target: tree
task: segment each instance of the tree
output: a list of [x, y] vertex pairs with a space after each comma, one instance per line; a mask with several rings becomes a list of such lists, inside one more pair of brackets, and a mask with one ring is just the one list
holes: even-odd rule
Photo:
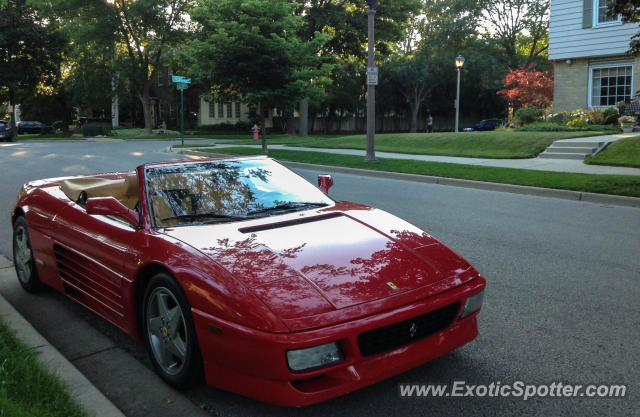
[[331, 68], [317, 53], [330, 37], [317, 32], [311, 40], [302, 40], [298, 35], [303, 19], [292, 12], [299, 6], [287, 0], [201, 0], [200, 5], [192, 11], [191, 17], [201, 26], [198, 36], [188, 43], [182, 56], [190, 62], [194, 72], [200, 78], [205, 78], [211, 83], [211, 95], [222, 100], [240, 100], [257, 109], [262, 125], [262, 151], [267, 152], [264, 118], [266, 112], [273, 108], [286, 109], [327, 83]]
[[519, 35], [526, 34], [531, 37], [531, 46], [525, 62], [530, 62], [532, 58], [547, 49], [542, 43], [548, 31], [549, 17], [549, 0], [503, 0], [495, 1], [487, 0], [485, 6], [484, 17], [491, 31], [503, 47], [510, 67], [515, 69], [519, 62], [516, 45]]
[[[608, 3], [608, 7], [609, 15], [614, 16], [620, 15], [624, 23], [636, 23], [640, 22], [640, 0], [610, 0]], [[632, 36], [630, 43], [630, 53], [636, 54], [640, 53], [640, 32], [639, 32]]]
[[191, 28], [188, 13], [195, 4], [195, 0], [51, 0], [53, 13], [71, 25], [75, 25], [83, 30], [87, 40], [93, 41], [104, 48], [108, 47], [115, 60], [113, 70], [127, 75], [131, 86], [142, 104], [146, 134], [151, 134], [152, 124], [152, 109], [150, 93], [153, 82], [154, 71], [158, 71], [170, 48], [183, 43]]
[[17, 94], [27, 94], [35, 92], [38, 87], [45, 86], [57, 76], [59, 68], [58, 64], [66, 45], [66, 41], [62, 34], [51, 27], [51, 23], [42, 17], [37, 9], [27, 4], [25, 0], [8, 0], [0, 3], [0, 88], [0, 94], [5, 95], [12, 107], [11, 123], [12, 137], [15, 137], [15, 110]]
[[552, 103], [553, 97], [553, 75], [549, 72], [542, 72], [537, 70], [531, 65], [524, 66], [517, 70], [510, 70], [503, 82], [506, 88], [497, 92], [498, 95], [503, 95], [510, 104], [515, 107], [519, 107], [534, 106], [543, 109], [547, 107]]
[[399, 55], [390, 60], [386, 65], [387, 67], [385, 73], [389, 74], [396, 91], [402, 96], [409, 109], [410, 117], [410, 127], [409, 131], [414, 134], [417, 130], [417, 122], [420, 108], [425, 98], [433, 85], [431, 77], [430, 63], [424, 54], [413, 54], [409, 55]]

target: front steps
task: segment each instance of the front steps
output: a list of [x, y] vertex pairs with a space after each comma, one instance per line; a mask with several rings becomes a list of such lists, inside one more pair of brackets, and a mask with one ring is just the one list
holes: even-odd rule
[[556, 141], [538, 156], [542, 158], [567, 159], [584, 160], [584, 158], [591, 155], [605, 144], [605, 142], [596, 142]]

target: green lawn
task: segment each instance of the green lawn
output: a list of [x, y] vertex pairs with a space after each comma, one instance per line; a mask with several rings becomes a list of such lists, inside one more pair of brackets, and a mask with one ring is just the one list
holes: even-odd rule
[[22, 134], [17, 136], [16, 139], [18, 141], [44, 140], [48, 141], [57, 140], [81, 140], [85, 139], [80, 135], [76, 134], [73, 136], [67, 133], [59, 133], [55, 134]]
[[[379, 134], [375, 136], [375, 146], [377, 151], [418, 154], [489, 158], [530, 158], [538, 155], [555, 140], [580, 137], [602, 135], [602, 131], [582, 132], [518, 132], [497, 130], [489, 132], [434, 133], [430, 134], [425, 133]], [[366, 149], [366, 135], [353, 135], [343, 137], [290, 143], [294, 146], [303, 146], [329, 148], [356, 149]]]
[[611, 144], [601, 152], [594, 156], [586, 158], [585, 162], [589, 164], [622, 166], [631, 167], [636, 167], [640, 168], [640, 136], [636, 136], [629, 138], [619, 140]]
[[[640, 176], [604, 175], [564, 173], [469, 165], [379, 158], [379, 163], [365, 163], [362, 156], [339, 155], [316, 152], [310, 152], [290, 150], [271, 150], [268, 155], [279, 160], [316, 164], [406, 173], [512, 184], [610, 194], [640, 197]], [[205, 150], [207, 152], [219, 154], [252, 155], [262, 154], [259, 149], [239, 147]]]
[[71, 398], [60, 380], [46, 371], [43, 365], [38, 362], [36, 351], [29, 349], [19, 342], [15, 335], [4, 323], [0, 321], [0, 416], [23, 417], [43, 416], [52, 417], [70, 417], [86, 415], [80, 407]]

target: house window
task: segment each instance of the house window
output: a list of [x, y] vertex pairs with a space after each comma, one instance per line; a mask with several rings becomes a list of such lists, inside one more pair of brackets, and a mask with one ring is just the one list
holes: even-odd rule
[[209, 118], [215, 118], [215, 104], [214, 102], [210, 102], [209, 105]]
[[222, 103], [218, 103], [218, 118], [223, 118], [224, 116], [223, 109], [223, 105]]
[[236, 102], [235, 105], [235, 112], [236, 118], [240, 118], [241, 116], [241, 107], [240, 102]]
[[227, 114], [227, 118], [232, 118], [232, 104], [233, 103], [229, 102], [227, 104], [226, 102]]
[[611, 106], [623, 101], [627, 102], [630, 101], [632, 94], [632, 84], [633, 68], [630, 64], [624, 66], [602, 67], [591, 68], [591, 87], [590, 106], [595, 107]]
[[594, 27], [599, 26], [603, 26], [622, 23], [621, 22], [620, 16], [614, 17], [610, 17], [608, 14], [608, 6], [611, 0], [594, 0], [594, 11], [593, 15], [594, 19], [593, 23]]

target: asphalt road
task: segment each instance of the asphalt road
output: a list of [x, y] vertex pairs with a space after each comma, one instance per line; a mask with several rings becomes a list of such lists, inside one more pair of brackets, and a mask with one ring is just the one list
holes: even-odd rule
[[[335, 199], [362, 202], [387, 210], [433, 233], [469, 260], [488, 280], [484, 309], [480, 315], [480, 336], [467, 346], [418, 368], [354, 393], [302, 410], [278, 408], [208, 387], [187, 390], [183, 395], [214, 416], [289, 415], [321, 416], [330, 415], [402, 416], [413, 415], [449, 416], [540, 415], [623, 416], [640, 415], [639, 381], [640, 321], [640, 209], [386, 179], [334, 173], [335, 185], [329, 194]], [[164, 153], [167, 142], [96, 142], [35, 144], [0, 147], [0, 163], [4, 178], [0, 185], [0, 211], [7, 213], [21, 184], [26, 180], [78, 173], [128, 169], [145, 161], [169, 160], [180, 156]], [[542, 384], [556, 381], [575, 384], [624, 384], [628, 385], [626, 398], [537, 398], [531, 399], [474, 397], [401, 399], [397, 390], [400, 383], [451, 384], [462, 379], [470, 384], [511, 383]], [[53, 305], [71, 317], [77, 317], [124, 350], [132, 358], [148, 366], [142, 347], [101, 319], [57, 295], [49, 293], [39, 296], [38, 302]], [[0, 226], [0, 253], [9, 254], [10, 228], [6, 214]], [[16, 283], [3, 285], [0, 289], [15, 306], [25, 299]], [[31, 315], [39, 323], [36, 328], [47, 333], [47, 319], [28, 312], [25, 304], [16, 306], [27, 318]], [[131, 410], [119, 403], [128, 397], [116, 397], [113, 401], [131, 415], [150, 415], [142, 410]], [[312, 182], [319, 172], [308, 170], [296, 170]], [[157, 408], [154, 415], [164, 415]]]

